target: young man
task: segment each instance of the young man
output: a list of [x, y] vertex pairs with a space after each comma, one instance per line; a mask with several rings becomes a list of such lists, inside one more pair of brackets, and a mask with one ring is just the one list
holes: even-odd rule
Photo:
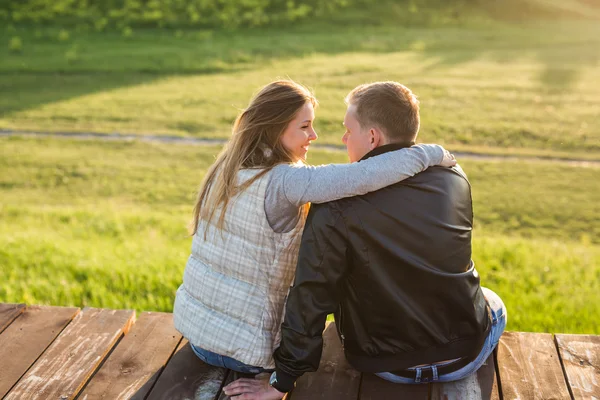
[[[243, 394], [239, 399], [281, 399], [303, 373], [317, 370], [322, 352], [322, 334], [328, 314], [333, 312], [347, 359], [354, 368], [397, 383], [443, 382], [461, 379], [476, 371], [493, 351], [506, 325], [506, 310], [500, 298], [490, 290], [480, 287], [479, 277], [471, 259], [472, 206], [469, 182], [459, 166], [450, 168], [434, 167], [402, 182], [369, 194], [312, 206], [304, 230], [294, 285], [288, 297], [280, 347], [275, 352], [276, 370], [271, 377], [269, 386], [262, 380], [240, 379], [224, 388], [227, 395]], [[367, 158], [414, 144], [420, 125], [418, 100], [408, 88], [395, 82], [378, 82], [357, 87], [347, 97], [348, 108], [344, 121], [346, 132], [343, 137], [351, 162], [359, 162]]]

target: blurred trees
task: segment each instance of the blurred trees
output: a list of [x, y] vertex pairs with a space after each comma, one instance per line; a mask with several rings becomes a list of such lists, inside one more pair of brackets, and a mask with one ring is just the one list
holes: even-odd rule
[[408, 25], [436, 25], [459, 22], [474, 19], [527, 20], [538, 18], [552, 19], [565, 17], [576, 18], [600, 18], [600, 0], [568, 0], [560, 1], [538, 0], [0, 0], [0, 25], [53, 25], [63, 27], [84, 27], [102, 31], [106, 29], [117, 29], [127, 36], [131, 34], [133, 28], [168, 28], [185, 29], [192, 28], [225, 29], [271, 25], [286, 25], [301, 20], [316, 17], [326, 17], [328, 23], [337, 24], [381, 25], [385, 24]]
[[0, 0], [0, 21], [20, 23], [48, 24], [65, 26], [86, 24], [100, 30], [113, 27], [124, 29], [128, 27], [171, 27], [186, 28], [190, 27], [229, 28], [291, 22], [313, 16], [321, 16], [347, 6], [353, 0], [136, 0]]

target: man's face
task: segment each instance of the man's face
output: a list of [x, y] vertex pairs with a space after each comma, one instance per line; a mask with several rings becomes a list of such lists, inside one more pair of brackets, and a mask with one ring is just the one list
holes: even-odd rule
[[346, 145], [350, 162], [355, 162], [359, 160], [370, 151], [372, 150], [372, 137], [369, 133], [369, 129], [362, 129], [356, 117], [355, 105], [349, 105], [343, 121], [346, 130], [342, 138], [343, 143]]

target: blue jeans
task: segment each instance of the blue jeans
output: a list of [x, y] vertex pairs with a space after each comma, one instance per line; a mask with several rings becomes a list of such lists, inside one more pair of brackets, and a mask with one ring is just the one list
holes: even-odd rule
[[213, 366], [225, 368], [245, 374], [254, 374], [254, 375], [265, 372], [271, 373], [274, 370], [268, 370], [261, 367], [251, 366], [245, 364], [232, 358], [225, 356], [197, 347], [190, 343], [193, 352], [205, 363]]
[[411, 384], [426, 383], [419, 379], [423, 370], [431, 369], [433, 377], [432, 382], [449, 382], [463, 379], [477, 371], [485, 362], [491, 354], [498, 343], [501, 336], [505, 329], [507, 320], [507, 312], [504, 304], [498, 295], [489, 289], [482, 287], [483, 293], [490, 307], [492, 318], [492, 326], [487, 338], [479, 355], [470, 363], [456, 371], [438, 376], [437, 369], [441, 366], [450, 364], [456, 360], [417, 367], [407, 368], [410, 370], [415, 370], [417, 378], [413, 379], [399, 376], [388, 372], [376, 373], [377, 376], [394, 383]]

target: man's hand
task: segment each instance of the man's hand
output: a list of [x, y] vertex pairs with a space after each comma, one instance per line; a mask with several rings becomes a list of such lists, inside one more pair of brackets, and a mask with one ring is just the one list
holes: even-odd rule
[[268, 384], [268, 379], [255, 379], [241, 378], [231, 383], [223, 388], [224, 393], [229, 396], [236, 396], [234, 400], [281, 400], [285, 395], [285, 393], [280, 392]]
[[456, 161], [455, 156], [446, 150], [444, 150], [444, 154], [442, 162], [441, 161], [440, 166], [449, 167], [456, 165]]

